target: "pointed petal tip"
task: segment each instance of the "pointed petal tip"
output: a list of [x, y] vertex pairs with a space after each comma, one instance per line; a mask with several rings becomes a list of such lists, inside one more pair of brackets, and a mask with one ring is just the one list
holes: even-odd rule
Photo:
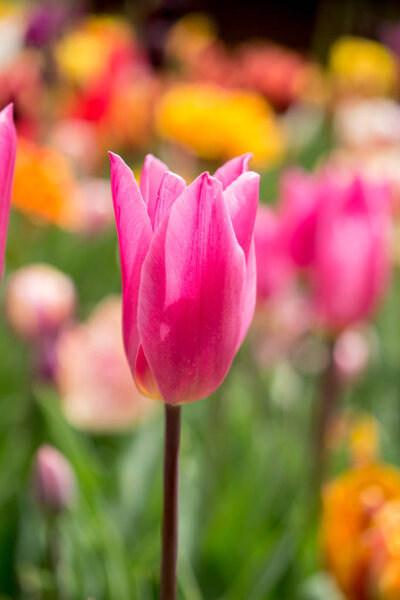
[[123, 172], [130, 173], [134, 178], [132, 170], [126, 163], [121, 156], [110, 151], [108, 152], [110, 163], [111, 178], [120, 174]]
[[199, 177], [199, 181], [200, 180], [202, 184], [211, 185], [209, 186], [216, 185], [222, 187], [221, 183], [215, 176], [210, 174], [209, 171], [204, 171], [206, 172], [201, 173]]
[[253, 153], [251, 152], [247, 152], [249, 153], [245, 153], [242, 157], [244, 169], [245, 167], [247, 170], [249, 162], [251, 161], [253, 157]]
[[3, 108], [0, 112], [0, 120], [5, 121], [13, 121], [14, 105], [13, 103], [9, 103], [8, 105]]
[[111, 151], [108, 151], [108, 155], [110, 160], [111, 165], [112, 165], [118, 162], [123, 162], [123, 159], [117, 154]]
[[171, 171], [166, 171], [163, 176], [160, 185], [158, 195], [165, 192], [166, 190], [170, 190], [177, 187], [182, 192], [186, 187], [186, 183], [184, 179], [179, 175]]

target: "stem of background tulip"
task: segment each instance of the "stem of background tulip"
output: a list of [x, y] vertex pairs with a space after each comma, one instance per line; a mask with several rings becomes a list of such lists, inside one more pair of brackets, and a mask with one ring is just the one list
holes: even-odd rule
[[314, 456], [314, 461], [313, 478], [315, 486], [319, 488], [322, 482], [326, 464], [326, 450], [327, 434], [337, 407], [339, 397], [340, 387], [334, 360], [334, 344], [335, 340], [331, 340], [329, 347], [329, 359], [327, 367], [321, 378], [320, 395], [317, 399], [315, 412], [314, 433], [314, 446], [313, 450]]
[[53, 589], [49, 590], [49, 594], [45, 596], [50, 600], [62, 600], [63, 596], [62, 588], [60, 584], [59, 577], [60, 550], [59, 537], [57, 525], [57, 517], [53, 515], [47, 515], [46, 522], [46, 542], [47, 546], [46, 551], [46, 561], [48, 570], [52, 573], [54, 585]]
[[176, 600], [176, 568], [178, 544], [178, 492], [180, 437], [181, 407], [165, 404], [165, 429], [164, 452], [164, 480], [163, 505], [162, 550], [162, 556], [160, 600]]

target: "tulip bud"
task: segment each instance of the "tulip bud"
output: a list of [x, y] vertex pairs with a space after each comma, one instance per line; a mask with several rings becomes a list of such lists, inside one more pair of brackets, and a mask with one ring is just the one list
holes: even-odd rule
[[161, 399], [170, 404], [179, 404], [207, 397], [221, 384], [248, 329], [254, 312], [256, 289], [256, 270], [253, 232], [258, 200], [259, 175], [247, 170], [248, 155], [233, 159], [217, 170], [213, 177], [204, 172], [187, 187], [182, 177], [170, 172], [166, 165], [151, 155], [146, 156], [139, 188], [130, 169], [117, 155], [111, 154], [111, 182], [120, 249], [123, 296], [123, 331], [126, 355], [139, 390], [151, 397]]
[[37, 502], [42, 509], [46, 512], [55, 515], [70, 507], [76, 495], [76, 482], [75, 475], [70, 464], [64, 456], [56, 449], [49, 445], [42, 445], [36, 453], [33, 470], [33, 491]]
[[7, 319], [14, 330], [22, 339], [32, 340], [57, 333], [65, 322], [71, 318], [74, 310], [76, 299], [75, 287], [71, 279], [66, 275], [50, 265], [44, 264], [31, 264], [16, 271], [8, 278], [5, 297], [5, 310]]
[[370, 360], [374, 350], [374, 340], [368, 331], [364, 331], [360, 329], [345, 329], [336, 339], [334, 350], [334, 359], [338, 374], [345, 381], [353, 381], [360, 377], [365, 370]]

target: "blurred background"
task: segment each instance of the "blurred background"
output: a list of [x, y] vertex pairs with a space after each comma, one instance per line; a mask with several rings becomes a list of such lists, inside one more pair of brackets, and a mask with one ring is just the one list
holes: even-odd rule
[[203, 170], [213, 171], [232, 157], [251, 152], [250, 168], [261, 173], [260, 204], [255, 233], [259, 293], [253, 325], [223, 385], [211, 398], [183, 407], [180, 493], [180, 542], [178, 592], [180, 600], [399, 600], [400, 584], [400, 4], [393, 1], [222, 2], [176, 0], [130, 2], [0, 1], [0, 109], [13, 101], [18, 147], [2, 294], [0, 368], [0, 599], [152, 600], [158, 597], [163, 434], [162, 407], [137, 393], [125, 359], [121, 338], [120, 270], [109, 180], [108, 149], [121, 154], [139, 179], [146, 152], [154, 153], [189, 182]]

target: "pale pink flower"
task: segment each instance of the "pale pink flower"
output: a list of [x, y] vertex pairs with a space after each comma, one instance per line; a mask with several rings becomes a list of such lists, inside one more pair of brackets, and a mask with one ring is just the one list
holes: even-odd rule
[[57, 359], [56, 380], [60, 394], [63, 411], [69, 421], [78, 428], [98, 432], [109, 432], [130, 428], [153, 409], [153, 403], [138, 392], [134, 384], [125, 358], [120, 329], [122, 310], [122, 304], [119, 296], [112, 296], [103, 300], [96, 308], [87, 322], [74, 325], [62, 333], [57, 342]]
[[5, 311], [8, 322], [16, 333], [23, 339], [32, 340], [45, 336], [56, 334], [72, 317], [76, 303], [76, 293], [74, 284], [70, 277], [49, 264], [39, 263], [34, 263], [21, 268], [13, 272], [7, 279], [5, 295]]

